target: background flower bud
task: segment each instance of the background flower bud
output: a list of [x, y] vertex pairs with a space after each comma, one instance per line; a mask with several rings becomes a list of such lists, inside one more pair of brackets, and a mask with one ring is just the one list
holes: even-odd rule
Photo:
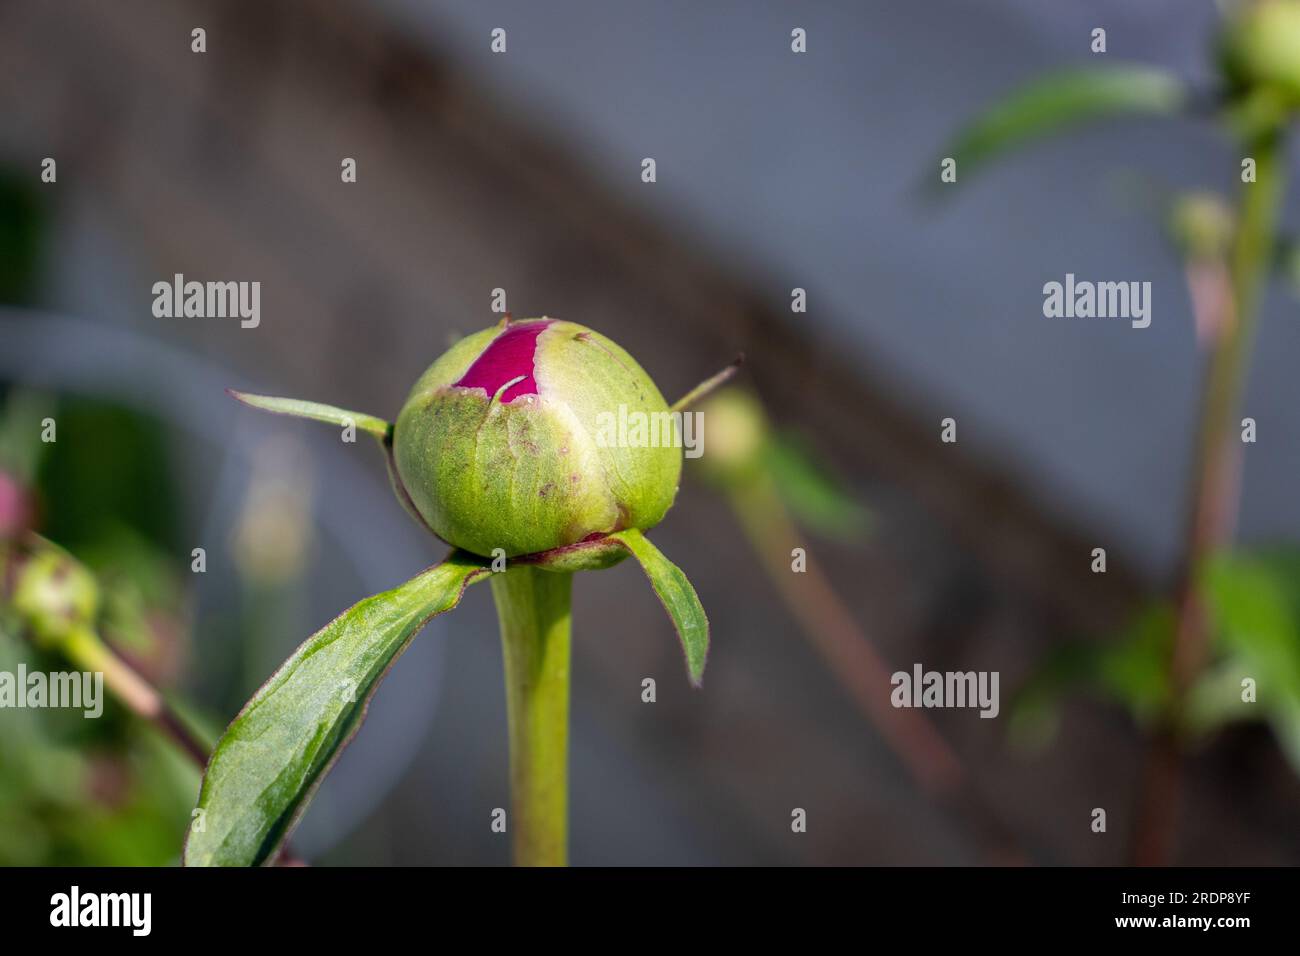
[[748, 390], [732, 387], [711, 396], [701, 407], [709, 434], [709, 454], [702, 463], [704, 472], [712, 478], [721, 480], [754, 473], [763, 467], [763, 453], [768, 441], [770, 427], [760, 403]]
[[25, 622], [32, 639], [41, 646], [54, 647], [79, 630], [92, 624], [97, 614], [99, 599], [97, 584], [92, 574], [82, 565], [55, 547], [42, 544], [34, 550], [18, 566], [13, 591], [12, 606]]
[[1292, 108], [1300, 105], [1300, 0], [1260, 0], [1254, 3], [1243, 5], [1230, 21], [1225, 31], [1220, 58], [1223, 69], [1231, 83], [1242, 88], [1258, 88], [1270, 91]]
[[575, 323], [539, 319], [505, 323], [463, 339], [433, 364], [416, 383], [396, 422], [392, 448], [398, 475], [416, 509], [435, 533], [457, 547], [488, 557], [498, 547], [511, 557], [563, 547], [593, 535], [631, 528], [646, 529], [658, 524], [674, 501], [682, 466], [680, 446], [647, 447], [639, 443], [600, 443], [603, 415], [666, 415], [669, 410], [658, 388], [630, 355], [606, 337]]

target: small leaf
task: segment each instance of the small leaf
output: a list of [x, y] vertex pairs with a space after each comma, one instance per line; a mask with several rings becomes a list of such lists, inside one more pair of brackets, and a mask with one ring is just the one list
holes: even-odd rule
[[806, 443], [793, 434], [777, 434], [772, 437], [764, 451], [765, 462], [777, 492], [798, 521], [823, 536], [843, 540], [860, 539], [866, 531], [869, 523], [869, 514], [866, 508], [844, 491], [838, 483], [825, 472]]
[[1214, 628], [1221, 650], [1243, 659], [1242, 663], [1258, 678], [1267, 680], [1281, 691], [1300, 698], [1300, 654], [1297, 650], [1297, 622], [1288, 599], [1288, 583], [1277, 564], [1261, 556], [1222, 553], [1215, 556], [1207, 569], [1204, 584], [1210, 600]]
[[1048, 725], [1055, 723], [1062, 699], [1072, 691], [1085, 690], [1121, 704], [1140, 723], [1148, 723], [1159, 715], [1168, 704], [1169, 690], [1166, 669], [1175, 621], [1174, 608], [1163, 602], [1142, 608], [1114, 639], [1106, 641], [1073, 641], [1056, 648], [1037, 664], [1030, 678], [1014, 697], [1011, 709], [1014, 733], [1029, 740], [1038, 735], [1035, 721]]
[[1174, 115], [1184, 108], [1188, 99], [1184, 86], [1175, 76], [1158, 69], [1141, 66], [1067, 71], [1051, 75], [1015, 92], [966, 126], [943, 154], [956, 159], [958, 182], [992, 159], [1020, 145], [1082, 122], [1118, 115]]
[[709, 642], [709, 626], [707, 617], [694, 589], [683, 572], [663, 555], [639, 530], [629, 529], [610, 535], [609, 539], [619, 542], [638, 560], [673, 622], [685, 653], [689, 676], [693, 685], [700, 686], [707, 657]]
[[1256, 672], [1241, 657], [1230, 657], [1204, 670], [1189, 689], [1184, 705], [1182, 719], [1184, 729], [1191, 735], [1204, 735], [1225, 725], [1238, 721], [1255, 719], [1264, 716], [1269, 710], [1242, 700], [1242, 678]]
[[482, 559], [459, 551], [399, 587], [362, 600], [304, 642], [243, 708], [218, 742], [205, 772], [197, 806], [202, 812], [191, 827], [183, 857], [187, 866], [230, 866], [262, 864], [271, 861], [305, 809], [314, 791], [363, 720], [370, 697], [395, 659], [430, 618], [456, 606], [468, 585], [490, 571]]
[[1139, 723], [1147, 723], [1157, 718], [1169, 705], [1171, 690], [1167, 673], [1176, 624], [1176, 615], [1169, 605], [1161, 603], [1144, 608], [1125, 628], [1119, 640], [1102, 645], [1095, 663], [1095, 680], [1099, 689], [1126, 706]]
[[256, 395], [227, 388], [227, 393], [242, 403], [261, 410], [334, 424], [344, 427], [351, 425], [374, 436], [382, 442], [386, 440], [391, 424], [374, 416], [350, 411], [333, 406], [294, 399]]

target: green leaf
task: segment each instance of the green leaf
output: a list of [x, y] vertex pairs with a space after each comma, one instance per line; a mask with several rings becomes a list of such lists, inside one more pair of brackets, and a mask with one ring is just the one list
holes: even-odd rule
[[[1267, 720], [1295, 771], [1300, 774], [1300, 553], [1292, 549], [1251, 553], [1223, 553], [1215, 556], [1203, 579], [1209, 598], [1217, 652], [1222, 656], [1196, 683], [1189, 698], [1188, 721], [1192, 731], [1203, 734], [1233, 722], [1256, 719]], [[1242, 680], [1248, 676], [1256, 682], [1257, 703], [1242, 701]]]
[[777, 492], [798, 521], [823, 536], [843, 540], [861, 539], [869, 524], [869, 514], [866, 508], [844, 491], [839, 484], [824, 471], [805, 442], [793, 434], [773, 435], [764, 450], [765, 462]]
[[1222, 726], [1238, 721], [1258, 719], [1266, 715], [1268, 711], [1257, 704], [1243, 702], [1241, 678], [1256, 673], [1242, 657], [1230, 657], [1212, 665], [1199, 675], [1187, 694], [1182, 719], [1185, 730], [1192, 735], [1204, 735]]
[[694, 589], [683, 572], [663, 555], [639, 530], [630, 529], [610, 535], [609, 539], [619, 542], [637, 559], [673, 622], [684, 650], [691, 683], [698, 687], [701, 683], [709, 646], [709, 626], [707, 617]]
[[1149, 723], [1168, 705], [1169, 691], [1166, 669], [1175, 620], [1174, 608], [1162, 602], [1144, 607], [1112, 641], [1069, 642], [1055, 649], [1037, 664], [1031, 676], [1013, 698], [1011, 709], [1013, 735], [1023, 743], [1042, 745], [1055, 729], [1061, 702], [1070, 691], [1085, 690], [1120, 704], [1140, 723]]
[[374, 416], [355, 412], [324, 404], [294, 399], [255, 395], [227, 388], [227, 393], [242, 403], [261, 410], [334, 424], [344, 427], [351, 425], [374, 436], [382, 442], [386, 440], [391, 426], [389, 422]]
[[205, 772], [197, 806], [202, 812], [191, 827], [184, 853], [185, 865], [231, 866], [270, 863], [336, 758], [362, 722], [370, 697], [395, 659], [430, 618], [456, 606], [468, 585], [490, 571], [484, 560], [459, 551], [399, 587], [362, 600], [304, 642], [242, 709], [216, 746]]
[[1288, 596], [1289, 584], [1277, 566], [1266, 558], [1239, 554], [1220, 554], [1215, 556], [1206, 572], [1204, 584], [1210, 599], [1213, 625], [1221, 650], [1241, 659], [1252, 675], [1291, 696], [1300, 696], [1300, 643], [1297, 638], [1297, 622]]
[[1126, 706], [1139, 723], [1147, 723], [1157, 718], [1168, 706], [1171, 694], [1168, 676], [1168, 662], [1172, 649], [1176, 620], [1174, 609], [1167, 604], [1161, 603], [1145, 608], [1125, 628], [1119, 640], [1105, 644], [1099, 651], [1094, 667], [1096, 685], [1103, 692]]
[[964, 128], [943, 154], [956, 159], [958, 181], [996, 157], [1030, 141], [1084, 122], [1112, 116], [1173, 115], [1185, 108], [1188, 94], [1180, 80], [1165, 71], [1144, 67], [1115, 67], [1100, 69], [1075, 70], [1050, 75], [1010, 95]]

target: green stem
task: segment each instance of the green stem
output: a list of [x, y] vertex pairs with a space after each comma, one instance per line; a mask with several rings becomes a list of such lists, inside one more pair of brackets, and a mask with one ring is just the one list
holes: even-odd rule
[[1181, 784], [1181, 747], [1184, 703], [1208, 655], [1210, 639], [1206, 610], [1200, 589], [1208, 561], [1228, 537], [1237, 512], [1241, 443], [1234, 438], [1235, 424], [1252, 349], [1258, 301], [1271, 256], [1284, 183], [1280, 162], [1280, 131], [1270, 130], [1247, 143], [1247, 153], [1256, 159], [1256, 182], [1243, 185], [1242, 212], [1228, 260], [1232, 308], [1212, 342], [1196, 447], [1195, 472], [1177, 600], [1177, 619], [1169, 665], [1170, 696], [1167, 713], [1149, 748], [1141, 779], [1130, 859], [1138, 865], [1164, 865], [1172, 854]]
[[510, 752], [511, 815], [509, 821], [516, 866], [564, 866], [567, 861], [567, 777], [571, 602], [572, 573], [548, 571], [518, 565], [491, 578], [502, 636]]
[[1196, 453], [1197, 470], [1188, 523], [1181, 591], [1180, 626], [1171, 663], [1171, 678], [1175, 719], [1183, 697], [1194, 681], [1206, 654], [1207, 636], [1199, 589], [1207, 561], [1230, 534], [1237, 510], [1237, 476], [1241, 453], [1241, 443], [1234, 438], [1235, 424], [1252, 349], [1259, 296], [1274, 245], [1274, 235], [1283, 186], [1277, 133], [1269, 133], [1254, 143], [1250, 153], [1256, 160], [1256, 182], [1243, 185], [1241, 220], [1230, 252], [1229, 265], [1233, 310], [1212, 349], [1202, 406]]
[[203, 772], [212, 746], [197, 736], [171, 707], [160, 693], [124, 661], [90, 629], [81, 628], [70, 633], [60, 645], [60, 649], [70, 662], [88, 671], [102, 673], [105, 683], [117, 699], [138, 716], [150, 722], [171, 740]]

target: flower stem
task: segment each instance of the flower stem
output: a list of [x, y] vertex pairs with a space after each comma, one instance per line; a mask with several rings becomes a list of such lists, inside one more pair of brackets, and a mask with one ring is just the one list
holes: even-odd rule
[[567, 777], [572, 573], [547, 571], [527, 566], [515, 566], [491, 579], [501, 629], [509, 730], [511, 809], [509, 822], [516, 866], [564, 866], [567, 861]]
[[1185, 700], [1207, 657], [1210, 636], [1201, 588], [1207, 562], [1230, 535], [1237, 511], [1241, 444], [1233, 439], [1234, 424], [1246, 378], [1261, 287], [1269, 265], [1283, 189], [1283, 172], [1280, 168], [1280, 133], [1271, 129], [1247, 144], [1247, 153], [1256, 159], [1256, 181], [1244, 186], [1240, 222], [1229, 254], [1228, 273], [1231, 284], [1231, 307], [1224, 321], [1215, 324], [1201, 408], [1183, 560], [1177, 591], [1177, 621], [1168, 669], [1170, 696], [1167, 713], [1148, 750], [1141, 781], [1131, 849], [1131, 861], [1139, 865], [1164, 865], [1172, 854], [1181, 784], [1181, 727]]
[[108, 645], [89, 629], [79, 629], [68, 636], [61, 646], [62, 653], [72, 663], [89, 671], [103, 673], [105, 683], [121, 703], [138, 716], [154, 725], [203, 772], [212, 746], [198, 737], [171, 707], [160, 693], [116, 654]]

